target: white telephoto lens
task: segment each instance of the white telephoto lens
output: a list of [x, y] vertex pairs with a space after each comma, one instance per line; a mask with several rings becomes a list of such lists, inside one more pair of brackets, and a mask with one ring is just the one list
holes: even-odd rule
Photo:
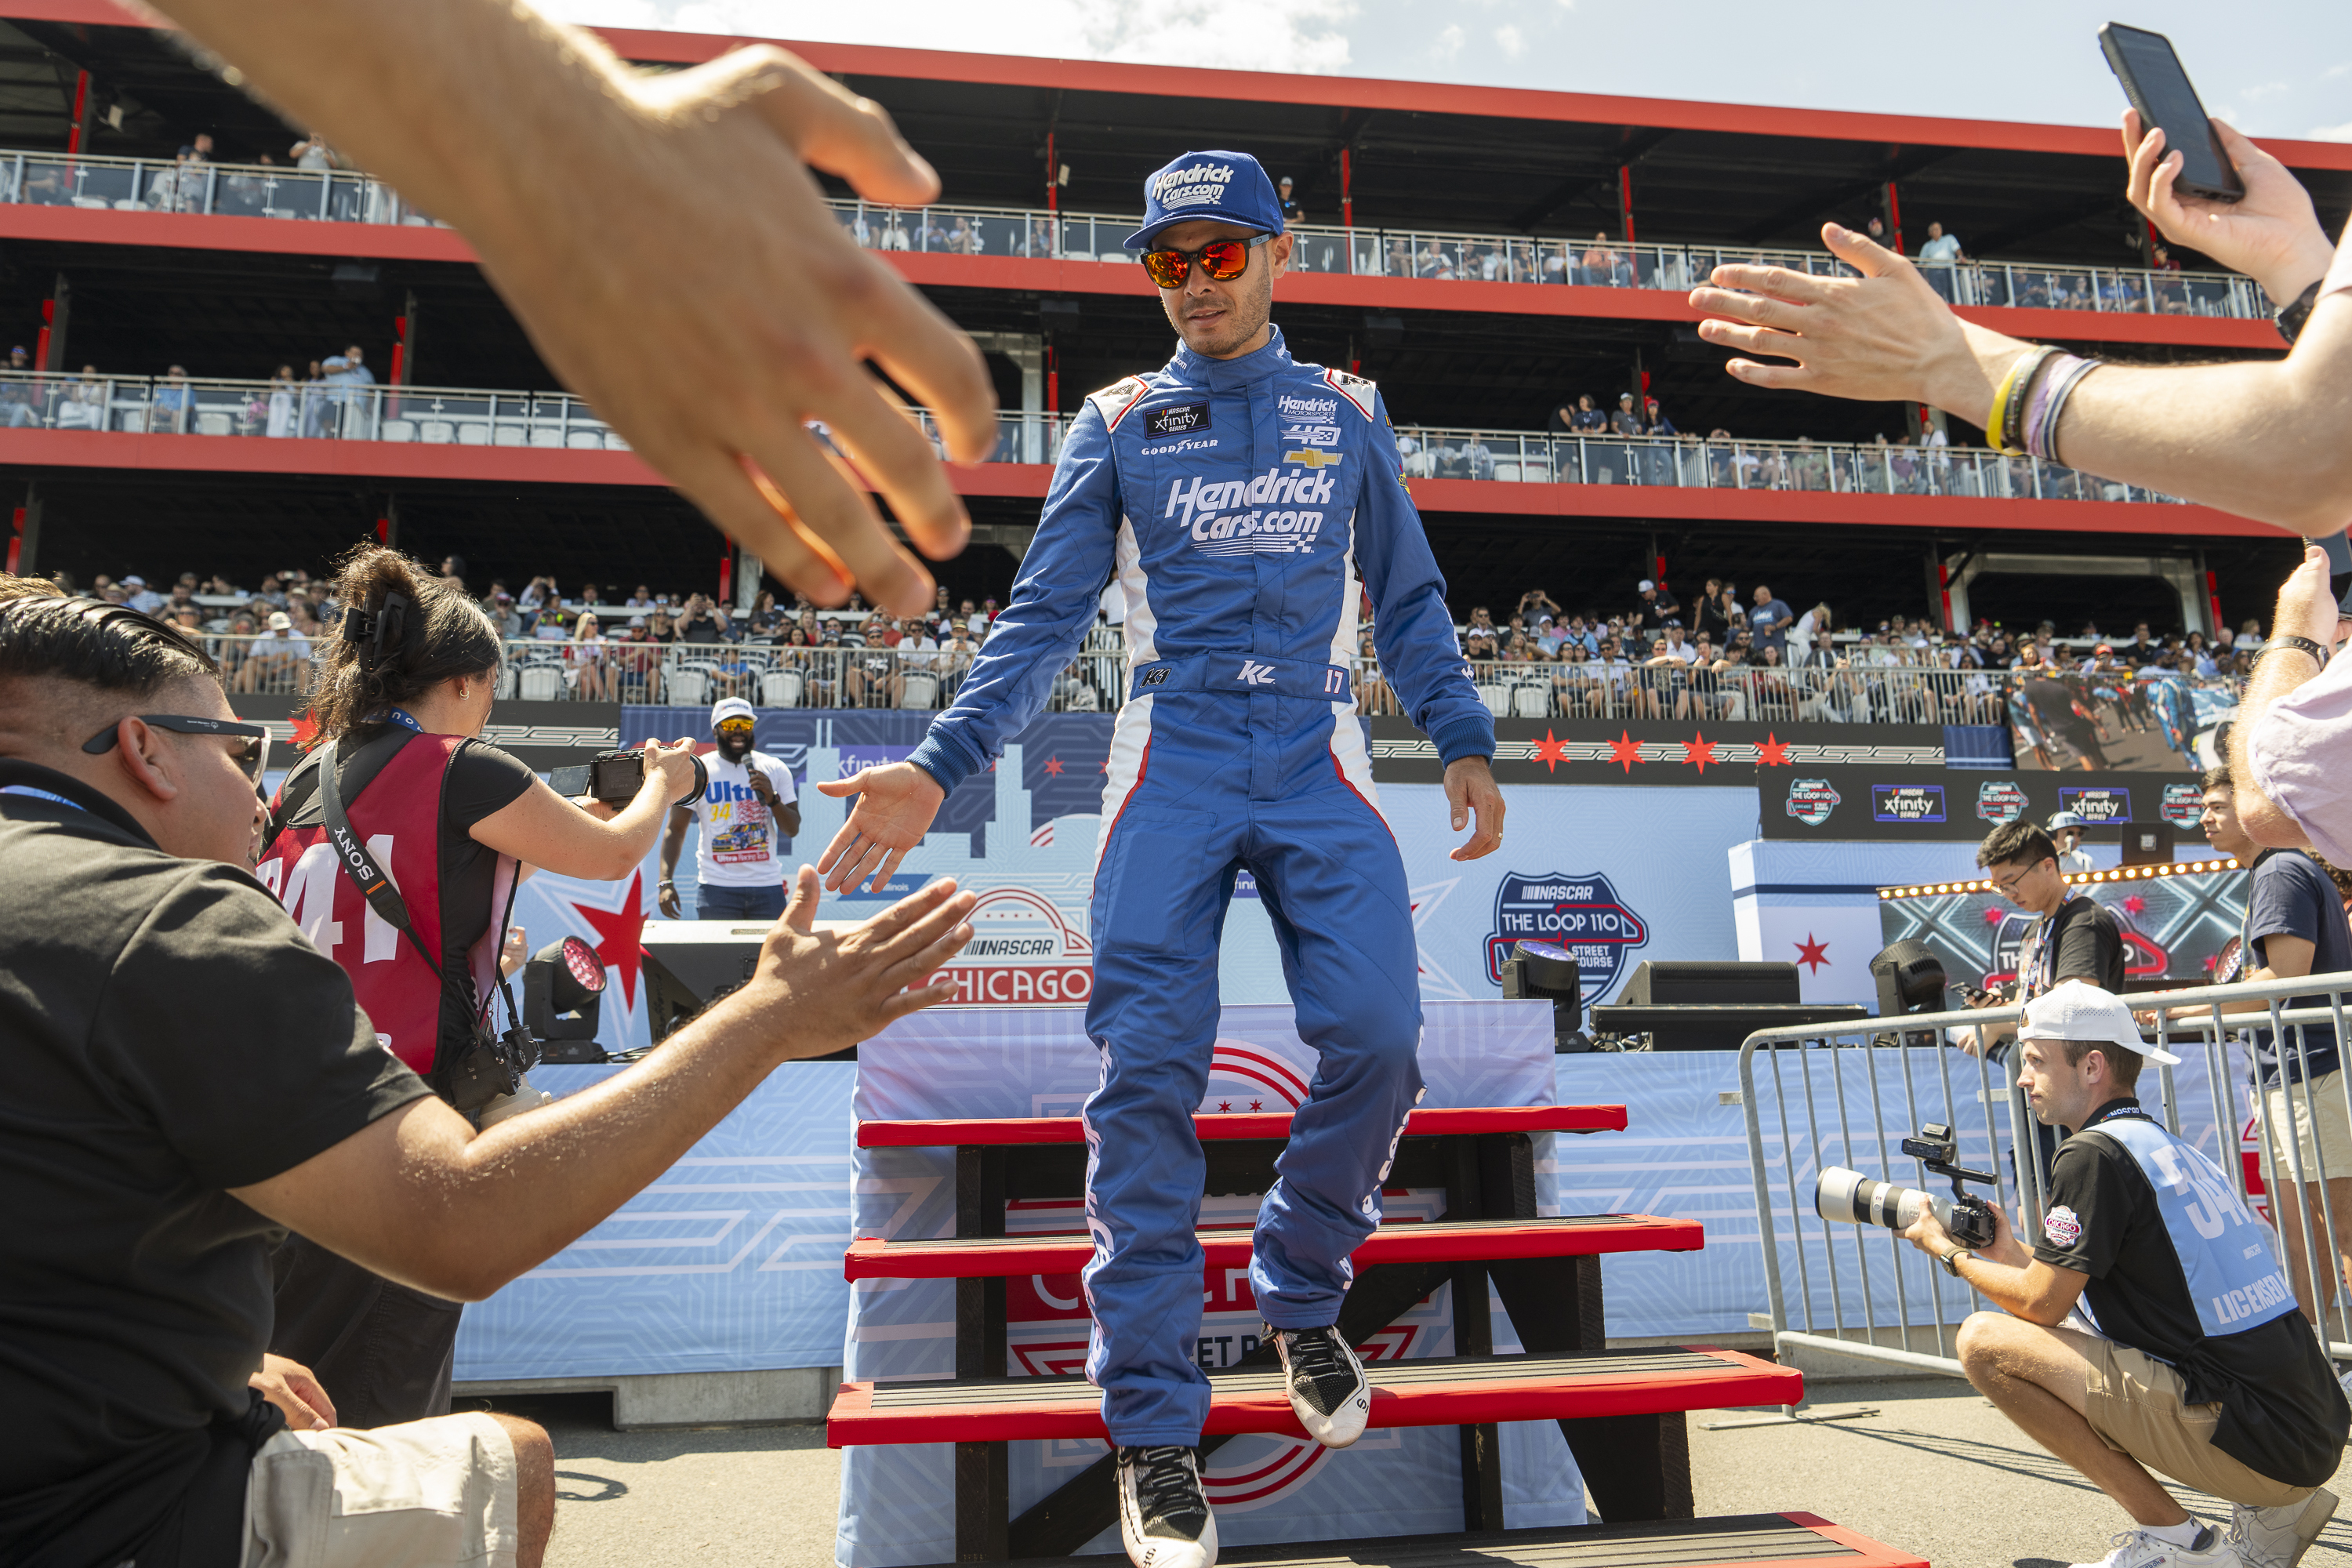
[[1874, 1224], [1895, 1230], [1906, 1229], [1932, 1202], [1929, 1195], [1918, 1190], [1874, 1180], [1846, 1167], [1825, 1167], [1816, 1184], [1816, 1209], [1824, 1219], [1849, 1224]]

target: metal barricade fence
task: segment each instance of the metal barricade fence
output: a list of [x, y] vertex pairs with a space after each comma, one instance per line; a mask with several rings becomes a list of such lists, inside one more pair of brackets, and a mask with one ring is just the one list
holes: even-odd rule
[[[2055, 1131], [2041, 1130], [2016, 1082], [2013, 1041], [1998, 1064], [1950, 1042], [1982, 1025], [1997, 1037], [2013, 1028], [2023, 1008], [2006, 1005], [1758, 1031], [1742, 1045], [1738, 1068], [1770, 1327], [1777, 1353], [1809, 1350], [1960, 1376], [1955, 1336], [1967, 1315], [1990, 1306], [1892, 1229], [1825, 1221], [1815, 1212], [1814, 1187], [1824, 1167], [1845, 1166], [1873, 1179], [1941, 1194], [1948, 1184], [1899, 1149], [1924, 1123], [1944, 1121], [1959, 1140], [1956, 1164], [1992, 1173], [1997, 1201], [2021, 1239], [2041, 1234]], [[2338, 1205], [2327, 1184], [2352, 1173], [2329, 1169], [2323, 1144], [2288, 1135], [2295, 1120], [2315, 1127], [2323, 1110], [2352, 1117], [2352, 1077], [2325, 1064], [2316, 1084], [2304, 1068], [2333, 1043], [2305, 1031], [2324, 1025], [2342, 1039], [2350, 973], [2130, 994], [2133, 1009], [2159, 1016], [2142, 1034], [2184, 1059], [2179, 1068], [2147, 1061], [2137, 1087], [2143, 1105], [2226, 1173], [2231, 1193], [2270, 1221], [2283, 1272], [2297, 1280], [2300, 1258], [2327, 1258], [2333, 1304], [2321, 1310], [2332, 1354], [2352, 1361], [2352, 1312], [2336, 1243]], [[2282, 1036], [2294, 1083], [2255, 1092], [2255, 1074], [2275, 1079]], [[2294, 1197], [2278, 1205], [2280, 1176], [2294, 1192], [2318, 1194], [2317, 1213]]]

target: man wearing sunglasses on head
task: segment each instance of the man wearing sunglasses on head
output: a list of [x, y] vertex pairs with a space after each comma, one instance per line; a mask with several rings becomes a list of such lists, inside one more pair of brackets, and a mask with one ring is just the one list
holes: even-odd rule
[[1087, 1210], [1097, 1249], [1083, 1278], [1096, 1325], [1087, 1363], [1118, 1456], [1123, 1542], [1140, 1568], [1203, 1568], [1216, 1558], [1216, 1531], [1193, 1461], [1211, 1399], [1197, 1356], [1203, 1258], [1194, 1237], [1205, 1168], [1191, 1119], [1204, 1095], [1218, 1015], [1218, 936], [1238, 870], [1253, 872], [1280, 945], [1299, 1031], [1321, 1058], [1257, 1222], [1251, 1280], [1302, 1425], [1328, 1446], [1353, 1443], [1370, 1413], [1362, 1368], [1333, 1327], [1351, 1276], [1347, 1258], [1380, 1223], [1381, 1181], [1406, 1113], [1421, 1094], [1416, 950], [1402, 860], [1379, 812], [1352, 685], [1360, 600], [1375, 607], [1383, 674], [1442, 756], [1454, 829], [1477, 826], [1454, 859], [1482, 857], [1499, 845], [1504, 806], [1491, 776], [1493, 720], [1467, 679], [1439, 574], [1402, 479], [1393, 435], [1372, 382], [1293, 360], [1268, 312], [1293, 246], [1272, 184], [1248, 155], [1207, 151], [1182, 155], [1148, 178], [1145, 224], [1131, 237], [1182, 344], [1165, 367], [1092, 394], [1066, 437], [1024, 572], [956, 698], [910, 759], [817, 787], [858, 801], [819, 866], [835, 888], [886, 879], [957, 784], [991, 764], [1035, 714], [1093, 620], [1107, 581], [1122, 593], [1129, 685], [1108, 760], [1090, 918], [1096, 971], [1087, 1027], [1104, 1055], [1102, 1084], [1087, 1102]]

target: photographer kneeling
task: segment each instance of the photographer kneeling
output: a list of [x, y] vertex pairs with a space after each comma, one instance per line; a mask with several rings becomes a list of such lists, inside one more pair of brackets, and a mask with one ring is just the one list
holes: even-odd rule
[[[647, 747], [645, 784], [609, 821], [557, 795], [518, 758], [478, 738], [491, 711], [502, 647], [490, 617], [459, 588], [384, 546], [362, 545], [343, 559], [332, 592], [345, 614], [339, 634], [321, 637], [312, 688], [319, 743], [283, 780], [256, 873], [319, 949], [344, 969], [383, 1047], [482, 1127], [545, 1103], [548, 1098], [484, 1058], [497, 1045], [488, 1023], [508, 913], [525, 866], [603, 881], [628, 876], [650, 851], [671, 805], [696, 794], [690, 747]], [[446, 1414], [460, 1306], [380, 1278], [298, 1234], [274, 1254], [277, 1322], [271, 1351], [310, 1366], [334, 1397], [345, 1426], [371, 1427]], [[322, 771], [329, 762], [352, 834], [390, 878], [391, 888], [364, 892], [362, 870], [337, 854]]]
[[249, 873], [263, 729], [236, 721], [209, 657], [159, 622], [98, 600], [19, 595], [0, 578], [0, 857], [11, 876], [0, 910], [0, 1563], [165, 1568], [217, 1563], [536, 1568], [552, 1520], [554, 1460], [544, 1432], [514, 1417], [470, 1414], [362, 1432], [286, 1425], [253, 1386], [272, 1326], [268, 1241], [283, 1226], [419, 1293], [479, 1300], [568, 1245], [667, 1170], [782, 1061], [834, 1052], [953, 993], [920, 984], [964, 946], [972, 900], [942, 879], [847, 933], [813, 931], [820, 884], [806, 868], [750, 980], [638, 1063], [544, 1110], [478, 1131], [380, 1046], [347, 975], [308, 942]]
[[[2127, 1007], [2109, 991], [2073, 981], [2029, 1003], [2018, 1031], [2019, 1079], [2042, 1124], [2074, 1128], [2053, 1163], [2042, 1237], [2029, 1253], [2001, 1215], [1992, 1245], [1976, 1253], [1957, 1246], [1930, 1211], [1902, 1234], [2003, 1311], [1973, 1313], [1959, 1330], [1958, 1353], [1969, 1381], [2024, 1431], [2111, 1496], [2137, 1522], [2103, 1561], [2104, 1568], [2292, 1568], [2333, 1514], [2337, 1499], [2321, 1487], [2337, 1467], [2352, 1416], [2328, 1361], [2283, 1277], [2268, 1236], [2218, 1166], [2141, 1109], [2133, 1090], [2143, 1059], [2179, 1060], [2144, 1042]], [[2151, 1468], [2233, 1503], [2227, 1535], [2193, 1519], [2151, 1475]]]

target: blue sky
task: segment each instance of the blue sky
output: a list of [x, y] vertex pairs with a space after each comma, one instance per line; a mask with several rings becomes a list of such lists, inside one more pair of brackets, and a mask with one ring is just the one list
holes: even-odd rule
[[1943, 5], [1852, 0], [1779, 0], [1771, 5], [1717, 0], [1025, 0], [987, 6], [962, 0], [887, 0], [881, 5], [819, 6], [760, 0], [541, 0], [552, 14], [584, 22], [754, 36], [1187, 65], [1301, 71], [1592, 92], [2076, 124], [2111, 124], [2124, 100], [2095, 42], [2098, 26], [2116, 19], [2168, 34], [2210, 110], [2256, 135], [2352, 141], [2352, 3], [2343, 0], [2138, 1], [2126, 9], [2063, 0], [1989, 0]]

